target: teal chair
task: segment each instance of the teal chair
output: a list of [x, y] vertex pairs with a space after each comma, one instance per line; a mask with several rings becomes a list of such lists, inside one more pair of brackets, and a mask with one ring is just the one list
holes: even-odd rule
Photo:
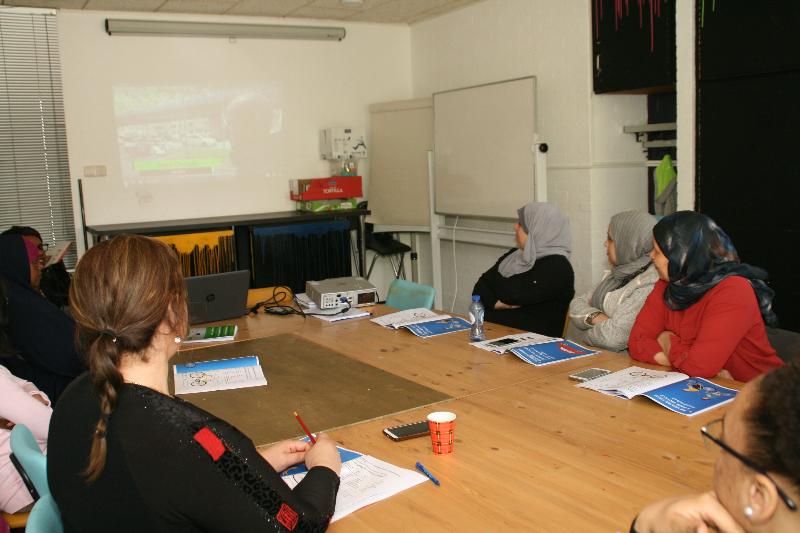
[[51, 494], [47, 480], [46, 458], [41, 451], [35, 438], [29, 429], [21, 424], [16, 424], [11, 432], [11, 448], [15, 464], [22, 468], [20, 475], [29, 479], [39, 497], [30, 513], [26, 527], [26, 533], [61, 533], [63, 529], [59, 512], [56, 504]]
[[26, 533], [63, 533], [63, 526], [61, 520], [60, 513], [52, 495], [49, 494], [40, 498], [33, 507], [29, 515], [25, 530]]
[[46, 462], [46, 458], [41, 451], [35, 437], [25, 425], [18, 424], [13, 427], [11, 434], [11, 450], [16, 460], [20, 465], [32, 483], [40, 498], [50, 494], [49, 487], [47, 481]]
[[432, 309], [435, 295], [435, 289], [427, 285], [420, 284], [402, 279], [395, 279], [390, 284], [385, 302], [387, 306], [393, 307], [402, 310], [417, 308], [423, 308]]

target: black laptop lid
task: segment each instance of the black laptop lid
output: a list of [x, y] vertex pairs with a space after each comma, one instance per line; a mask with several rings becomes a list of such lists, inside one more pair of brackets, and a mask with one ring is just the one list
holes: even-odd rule
[[250, 274], [248, 270], [230, 272], [185, 278], [188, 296], [188, 305], [189, 321], [191, 325], [222, 320], [243, 316], [247, 311], [247, 297], [250, 279]]

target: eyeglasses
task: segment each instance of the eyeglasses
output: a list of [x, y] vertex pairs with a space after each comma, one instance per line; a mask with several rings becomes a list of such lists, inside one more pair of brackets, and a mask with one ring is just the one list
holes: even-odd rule
[[703, 442], [712, 442], [753, 470], [767, 477], [773, 484], [782, 500], [791, 511], [797, 511], [797, 505], [792, 498], [788, 496], [767, 471], [766, 469], [735, 450], [721, 439], [724, 430], [723, 419], [717, 419], [700, 428], [701, 434], [706, 440]]
[[40, 251], [44, 252], [48, 251], [49, 247], [49, 244], [47, 243], [40, 243], [37, 247]]

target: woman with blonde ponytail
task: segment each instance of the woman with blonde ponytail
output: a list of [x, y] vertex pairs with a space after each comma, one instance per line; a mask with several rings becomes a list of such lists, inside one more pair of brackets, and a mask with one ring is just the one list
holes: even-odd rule
[[[88, 362], [89, 372], [75, 380], [62, 396], [51, 422], [48, 476], [51, 490], [61, 510], [66, 531], [323, 531], [333, 514], [341, 464], [334, 442], [323, 435], [315, 445], [286, 440], [260, 452], [239, 430], [195, 406], [170, 395], [167, 381], [170, 358], [175, 354], [187, 325], [186, 296], [177, 256], [163, 243], [142, 236], [122, 235], [91, 248], [78, 264], [70, 290], [70, 304], [76, 323], [76, 338]], [[303, 461], [310, 472], [293, 491], [281, 480], [278, 472]]]

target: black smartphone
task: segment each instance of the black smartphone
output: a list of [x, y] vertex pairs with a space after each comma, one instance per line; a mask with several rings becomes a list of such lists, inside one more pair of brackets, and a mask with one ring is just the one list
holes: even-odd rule
[[383, 431], [386, 436], [395, 441], [400, 441], [419, 437], [429, 435], [429, 429], [428, 420], [385, 428]]

